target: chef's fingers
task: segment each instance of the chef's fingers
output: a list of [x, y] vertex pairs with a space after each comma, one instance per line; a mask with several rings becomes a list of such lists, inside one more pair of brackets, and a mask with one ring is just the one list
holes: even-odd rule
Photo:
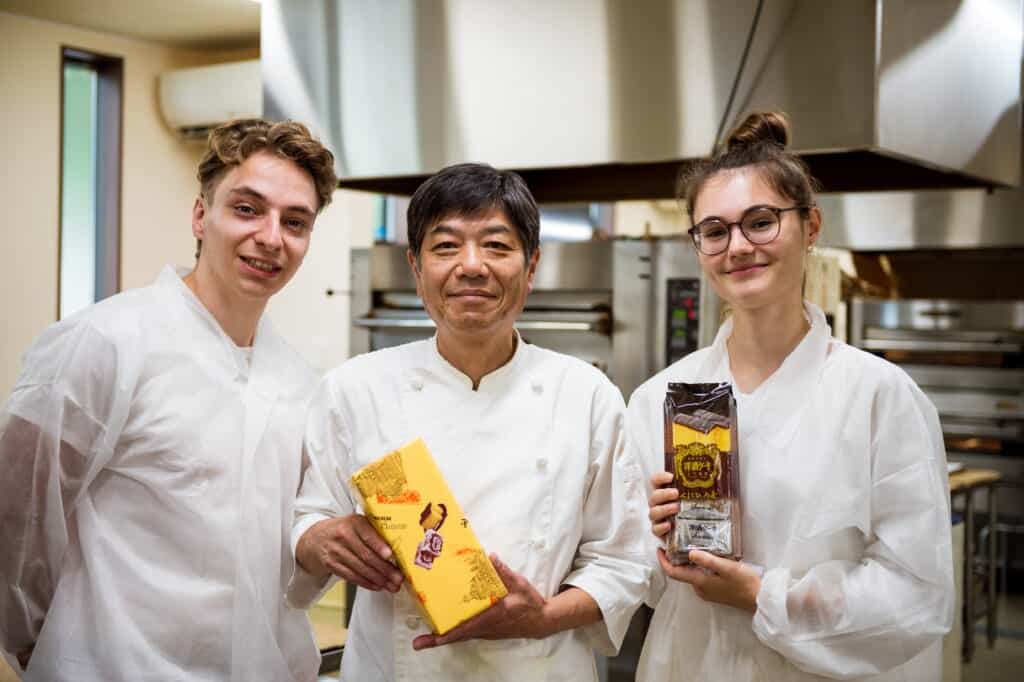
[[653, 491], [648, 501], [649, 506], [653, 506], [676, 501], [679, 496], [679, 491], [674, 488], [666, 488], [662, 489], [657, 489]]
[[667, 576], [678, 581], [689, 583], [695, 585], [702, 585], [707, 577], [702, 568], [686, 565], [678, 565], [672, 564], [665, 553], [664, 549], [660, 548], [657, 550], [659, 563]]
[[432, 634], [426, 634], [415, 637], [412, 644], [413, 649], [417, 651], [431, 648], [438, 647], [437, 636]]
[[[430, 646], [441, 646], [464, 640], [486, 635], [503, 616], [497, 615], [502, 609], [503, 605], [499, 602], [481, 613], [460, 624], [451, 630], [442, 635], [434, 635], [433, 640], [426, 644]], [[421, 638], [415, 638], [414, 643], [414, 649], [417, 648], [416, 641]]]
[[654, 536], [659, 539], [664, 538], [671, 530], [672, 524], [669, 520], [657, 523], [653, 523], [651, 527], [651, 531]]
[[674, 480], [674, 476], [671, 472], [661, 471], [653, 474], [651, 478], [652, 488], [658, 489], [671, 483]]
[[401, 585], [402, 577], [401, 571], [384, 558], [381, 545], [386, 548], [389, 556], [391, 551], [389, 547], [363, 517], [357, 515], [352, 522], [348, 531], [342, 534], [342, 543], [351, 552], [357, 556], [361, 563], [381, 577], [381, 584], [388, 583], [396, 589]]
[[677, 514], [680, 508], [679, 503], [675, 502], [665, 504], [653, 505], [649, 508], [649, 520], [655, 523], [660, 522]]
[[[400, 573], [392, 566], [378, 557], [366, 546], [358, 547], [339, 543], [332, 548], [330, 566], [335, 573], [344, 578], [342, 574], [336, 569], [340, 567], [346, 568], [356, 578], [352, 581], [374, 591], [386, 589], [395, 593], [400, 585]], [[398, 579], [394, 577], [393, 573], [398, 573]]]
[[371, 549], [380, 557], [385, 560], [391, 559], [393, 553], [390, 547], [387, 543], [376, 531], [365, 517], [357, 514], [353, 524], [353, 528], [365, 545]]
[[730, 577], [740, 568], [741, 564], [733, 560], [717, 556], [708, 552], [697, 550], [692, 550], [689, 555], [690, 561], [699, 566], [708, 569], [721, 576]]
[[324, 562], [329, 571], [344, 581], [372, 591], [379, 591], [383, 588], [380, 584], [370, 581], [343, 564], [332, 559], [329, 559]]
[[443, 635], [436, 636], [435, 641], [435, 645], [440, 646], [449, 644], [467, 639], [472, 638], [487, 630], [488, 626], [488, 621], [492, 619], [484, 616], [493, 611], [493, 607], [485, 612], [476, 616], [454, 628]]

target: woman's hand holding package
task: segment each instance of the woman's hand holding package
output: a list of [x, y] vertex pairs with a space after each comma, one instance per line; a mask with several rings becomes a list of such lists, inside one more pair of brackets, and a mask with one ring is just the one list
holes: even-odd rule
[[[757, 608], [756, 598], [760, 587], [760, 578], [756, 571], [740, 562], [715, 556], [707, 552], [696, 550], [691, 551], [688, 556], [693, 565], [675, 565], [669, 561], [663, 548], [658, 548], [658, 560], [665, 574], [673, 579], [690, 584], [701, 599], [731, 606], [754, 613]], [[679, 511], [678, 490], [673, 487], [665, 487], [673, 481], [673, 475], [669, 472], [657, 472], [650, 478], [654, 489], [649, 500], [649, 514], [652, 532], [660, 540], [671, 530], [671, 518]]]
[[296, 560], [308, 573], [319, 578], [324, 578], [333, 573], [344, 580], [373, 591], [384, 589], [396, 593], [401, 586], [403, 578], [400, 570], [390, 562], [392, 551], [363, 515], [351, 514], [343, 517], [324, 520], [313, 525], [302, 535], [296, 547]]
[[757, 609], [757, 598], [761, 581], [756, 571], [740, 562], [716, 556], [704, 551], [694, 550], [690, 551], [688, 556], [693, 565], [674, 565], [668, 559], [663, 549], [658, 548], [658, 559], [666, 575], [676, 580], [690, 584], [701, 599], [719, 603], [754, 613]]
[[661, 471], [654, 474], [650, 480], [654, 489], [649, 499], [649, 518], [651, 522], [651, 529], [654, 536], [660, 539], [667, 535], [672, 525], [670, 519], [678, 513], [679, 509], [678, 497], [680, 492], [674, 487], [664, 487], [673, 482], [673, 473]]

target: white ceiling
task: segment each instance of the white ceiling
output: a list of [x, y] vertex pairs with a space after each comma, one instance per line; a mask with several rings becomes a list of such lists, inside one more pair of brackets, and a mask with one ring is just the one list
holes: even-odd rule
[[0, 0], [0, 10], [95, 30], [183, 48], [228, 48], [259, 47], [260, 5], [250, 0]]

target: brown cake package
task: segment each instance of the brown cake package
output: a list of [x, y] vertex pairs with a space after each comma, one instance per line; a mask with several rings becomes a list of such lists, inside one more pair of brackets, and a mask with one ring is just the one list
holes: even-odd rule
[[673, 520], [673, 526], [667, 537], [667, 556], [674, 564], [687, 564], [689, 550], [697, 549], [738, 560], [742, 557], [741, 516], [736, 403], [729, 383], [669, 383], [664, 405], [665, 461], [666, 470], [674, 474], [672, 485], [679, 490], [679, 511]]

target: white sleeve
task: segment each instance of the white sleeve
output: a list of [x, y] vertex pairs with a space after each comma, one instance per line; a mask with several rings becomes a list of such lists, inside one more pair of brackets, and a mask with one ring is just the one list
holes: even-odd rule
[[58, 583], [65, 550], [69, 542], [69, 526], [77, 501], [109, 459], [125, 421], [135, 380], [136, 358], [125, 357], [111, 341], [85, 322], [66, 321], [49, 327], [26, 352], [19, 380], [0, 414], [0, 502], [0, 580], [0, 646], [13, 654], [35, 644]]
[[562, 583], [583, 589], [599, 606], [603, 619], [582, 629], [598, 652], [608, 656], [617, 653], [634, 612], [642, 601], [650, 576], [650, 569], [644, 558], [643, 527], [639, 520], [646, 503], [640, 466], [625, 448], [623, 402], [618, 390], [609, 383], [600, 385], [595, 396], [592, 414], [589, 487], [585, 494], [582, 512], [582, 538], [571, 571]]
[[648, 500], [653, 490], [651, 479], [654, 473], [664, 471], [664, 445], [662, 404], [651, 400], [648, 393], [638, 389], [631, 398], [628, 406], [626, 428], [626, 447], [642, 468], [644, 499], [639, 514], [645, 548], [645, 558], [651, 570], [651, 578], [643, 598], [648, 607], [655, 608], [666, 587], [666, 577], [658, 563], [656, 551], [660, 544], [651, 531]]
[[[349, 434], [340, 411], [340, 403], [332, 373], [322, 380], [311, 403], [303, 445], [303, 477], [295, 508], [295, 518], [291, 535], [292, 557], [303, 534], [312, 526], [322, 520], [345, 516], [356, 512], [357, 506], [347, 486], [347, 482], [351, 473], [349, 463], [350, 445]], [[308, 573], [295, 561], [293, 576], [286, 591], [287, 602], [295, 608], [307, 608], [316, 602], [338, 579], [334, 576], [322, 582]]]
[[798, 576], [783, 567], [769, 570], [763, 578], [752, 628], [759, 639], [805, 671], [840, 679], [875, 675], [905, 663], [940, 638], [951, 628], [954, 614], [954, 592], [948, 486], [943, 442], [935, 408], [902, 372], [878, 392], [870, 417], [871, 481], [870, 499], [870, 529], [864, 554], [859, 561], [826, 561]]

